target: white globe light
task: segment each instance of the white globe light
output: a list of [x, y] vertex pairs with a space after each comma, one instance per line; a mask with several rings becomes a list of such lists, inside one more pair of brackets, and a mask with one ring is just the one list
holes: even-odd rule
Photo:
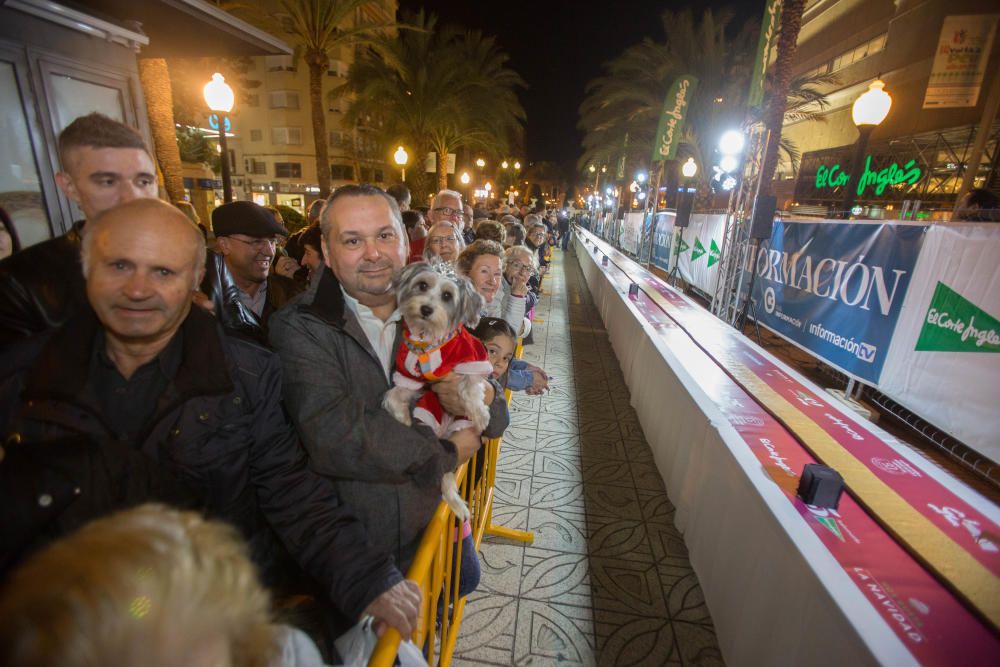
[[613, 194], [613, 189], [609, 187], [606, 190], [606, 194], [610, 196]]
[[741, 152], [743, 149], [745, 141], [743, 134], [739, 131], [735, 130], [729, 130], [722, 135], [719, 142], [719, 150], [725, 155], [735, 155]]
[[734, 172], [738, 168], [739, 160], [733, 155], [724, 155], [721, 159], [719, 163], [720, 168], [725, 172], [730, 173]]
[[210, 82], [204, 86], [203, 91], [204, 98], [210, 109], [217, 112], [230, 112], [233, 107], [235, 98], [233, 90], [226, 82], [222, 74], [218, 73], [214, 73]]
[[736, 183], [736, 179], [729, 175], [722, 183], [723, 189], [727, 191], [731, 190], [735, 187]]
[[641, 183], [645, 182], [646, 178], [646, 174], [641, 172], [637, 174], [636, 179], [639, 183]]
[[398, 146], [398, 147], [394, 154], [394, 160], [396, 164], [402, 166], [406, 164], [408, 160], [408, 154], [402, 146]]
[[462, 184], [467, 185], [470, 181], [471, 179], [469, 174], [464, 172], [460, 175], [460, 180]]
[[637, 196], [639, 200], [644, 200], [646, 197], [646, 193], [644, 192], [639, 192]]
[[685, 163], [681, 166], [682, 174], [687, 178], [691, 178], [695, 176], [698, 168], [692, 157], [689, 157]]
[[890, 109], [892, 102], [891, 96], [884, 91], [885, 83], [879, 79], [869, 85], [869, 90], [860, 96], [854, 103], [852, 109], [852, 117], [855, 124], [859, 126], [864, 125], [870, 125], [877, 126], [884, 120]]

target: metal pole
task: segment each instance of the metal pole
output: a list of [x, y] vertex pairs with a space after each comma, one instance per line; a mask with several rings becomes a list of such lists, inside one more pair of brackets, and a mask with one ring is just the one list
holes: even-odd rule
[[856, 143], [855, 152], [851, 165], [851, 177], [845, 187], [845, 192], [843, 204], [843, 219], [849, 219], [851, 215], [851, 210], [854, 205], [857, 188], [862, 176], [861, 171], [863, 158], [868, 144], [869, 138], [875, 127], [874, 125], [858, 125], [859, 137]]
[[972, 189], [979, 167], [984, 150], [990, 134], [990, 129], [1000, 107], [1000, 68], [996, 69], [989, 96], [984, 106], [984, 111], [977, 132], [975, 143], [966, 165], [966, 169], [962, 183], [957, 195], [953, 218], [958, 212], [958, 205], [964, 196]]
[[229, 156], [228, 152], [226, 134], [226, 123], [228, 119], [225, 115], [220, 113], [219, 116], [219, 136], [221, 155], [221, 167], [224, 197], [224, 203], [229, 203], [233, 201]]
[[405, 165], [401, 165], [401, 182], [405, 184]]

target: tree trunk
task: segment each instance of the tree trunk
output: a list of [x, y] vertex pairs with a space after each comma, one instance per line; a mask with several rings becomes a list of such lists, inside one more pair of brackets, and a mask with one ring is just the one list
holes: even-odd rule
[[761, 193], [773, 194], [773, 178], [777, 167], [779, 143], [781, 136], [795, 51], [797, 46], [797, 39], [800, 31], [805, 0], [785, 0], [782, 10], [781, 22], [777, 45], [777, 55], [775, 67], [771, 100], [765, 116], [765, 124], [770, 133], [761, 167]]
[[316, 158], [316, 164], [318, 184], [320, 190], [319, 197], [326, 199], [330, 194], [331, 188], [331, 178], [325, 110], [322, 87], [323, 75], [327, 69], [328, 59], [323, 52], [306, 54], [306, 61], [309, 71], [309, 87], [311, 118]]
[[164, 59], [138, 59], [140, 79], [146, 102], [147, 112], [154, 145], [154, 155], [164, 179], [164, 187], [171, 202], [182, 201], [185, 197], [181, 159], [177, 140], [173, 110], [172, 92], [167, 64]]
[[447, 177], [447, 168], [448, 152], [446, 149], [442, 154], [441, 150], [437, 152], [437, 169], [438, 191], [448, 188]]

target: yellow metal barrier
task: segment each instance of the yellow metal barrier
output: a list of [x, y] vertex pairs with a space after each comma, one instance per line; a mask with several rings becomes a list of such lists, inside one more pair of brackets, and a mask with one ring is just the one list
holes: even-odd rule
[[[458, 597], [462, 543], [462, 527], [446, 503], [441, 502], [426, 528], [413, 561], [407, 573], [407, 578], [416, 582], [422, 591], [422, 604], [416, 629], [411, 639], [421, 650], [431, 667], [445, 667], [449, 665], [454, 651], [465, 605], [465, 597]], [[477, 551], [485, 534], [530, 543], [534, 534], [492, 524], [492, 515], [496, 470], [502, 437], [485, 441], [480, 451], [456, 470], [456, 480], [470, 510], [473, 540]], [[396, 629], [388, 629], [379, 640], [369, 662], [369, 667], [390, 667], [394, 662], [401, 637]], [[515, 356], [521, 358], [522, 347], [519, 342]], [[509, 406], [512, 393], [508, 389], [505, 394]]]

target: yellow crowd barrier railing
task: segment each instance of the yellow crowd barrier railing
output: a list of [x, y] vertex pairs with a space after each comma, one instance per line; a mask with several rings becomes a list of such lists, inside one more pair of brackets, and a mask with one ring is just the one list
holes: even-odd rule
[[[462, 526], [446, 503], [442, 501], [425, 530], [413, 561], [407, 573], [407, 578], [416, 582], [422, 591], [422, 604], [416, 629], [411, 639], [420, 648], [431, 667], [447, 667], [453, 655], [464, 611], [465, 599], [457, 594], [461, 572]], [[473, 539], [477, 552], [485, 535], [492, 535], [529, 543], [533, 542], [533, 534], [493, 524], [492, 518], [497, 461], [503, 437], [485, 441], [480, 451], [456, 470], [456, 481], [470, 510]], [[396, 629], [388, 629], [379, 640], [368, 663], [369, 667], [392, 667], [401, 638]], [[512, 392], [507, 389], [505, 395], [509, 407]], [[515, 356], [521, 358], [522, 347], [519, 342]]]

